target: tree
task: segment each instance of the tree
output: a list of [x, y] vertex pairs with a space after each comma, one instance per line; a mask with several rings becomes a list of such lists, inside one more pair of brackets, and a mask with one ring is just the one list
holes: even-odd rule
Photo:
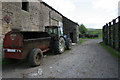
[[79, 33], [83, 34], [87, 34], [88, 32], [86, 28], [82, 23], [79, 27]]

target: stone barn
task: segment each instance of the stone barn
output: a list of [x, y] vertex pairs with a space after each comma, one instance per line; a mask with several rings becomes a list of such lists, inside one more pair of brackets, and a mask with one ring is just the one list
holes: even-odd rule
[[21, 0], [18, 1], [20, 2], [0, 2], [0, 46], [1, 44], [0, 49], [2, 48], [2, 43], [5, 33], [6, 33], [11, 30], [14, 29], [18, 29], [22, 31], [44, 31], [44, 26], [54, 25], [54, 26], [58, 25], [56, 26], [62, 26], [64, 30], [64, 33], [70, 37], [71, 37], [71, 38], [73, 42], [77, 42], [78, 40], [78, 33], [77, 35], [78, 31], [77, 27], [78, 25], [76, 23], [63, 16], [63, 15], [53, 8], [44, 2], [39, 0], [34, 0], [34, 2], [29, 2], [32, 0], [27, 0], [24, 2]]
[[[2, 18], [3, 22], [2, 20], [3, 35], [10, 30], [15, 28], [19, 29], [23, 31], [44, 31], [44, 26], [53, 25], [59, 25], [59, 23], [62, 23], [62, 16], [55, 10], [47, 4], [44, 2], [36, 1], [38, 2], [2, 2]], [[5, 19], [5, 17], [8, 17], [9, 19], [8, 23]]]
[[68, 35], [71, 39], [73, 43], [74, 42], [75, 43], [79, 41], [78, 27], [79, 25], [71, 20], [65, 17], [63, 17], [63, 30], [64, 34]]

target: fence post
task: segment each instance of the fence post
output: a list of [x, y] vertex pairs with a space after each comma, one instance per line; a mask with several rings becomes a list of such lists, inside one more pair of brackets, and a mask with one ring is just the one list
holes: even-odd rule
[[105, 36], [105, 45], [107, 41], [107, 35], [106, 37], [107, 33], [107, 29], [105, 24], [105, 34], [104, 32]]
[[107, 44], [107, 28], [105, 24], [105, 44]]
[[115, 48], [115, 29], [116, 19], [114, 19], [113, 22], [113, 48]]
[[105, 24], [103, 27], [103, 34], [102, 32], [103, 36], [103, 41], [105, 44]]
[[108, 45], [108, 24], [106, 22], [106, 45]]
[[120, 51], [120, 15], [118, 18], [118, 34], [119, 46], [118, 50]]
[[109, 44], [111, 47], [111, 22], [109, 22]]

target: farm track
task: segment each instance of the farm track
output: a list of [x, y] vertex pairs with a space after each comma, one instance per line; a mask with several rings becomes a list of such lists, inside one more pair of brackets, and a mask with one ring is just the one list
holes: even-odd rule
[[65, 53], [58, 55], [48, 55], [44, 56], [43, 62], [42, 62], [41, 66], [35, 67], [29, 67], [27, 63], [25, 62], [10, 63], [5, 65], [3, 65], [3, 78], [117, 78], [118, 76], [118, 61], [102, 47], [99, 44], [100, 41], [101, 43], [101, 39], [93, 39], [86, 41], [81, 44], [78, 45], [78, 44], [74, 46], [72, 50], [68, 51], [65, 52]]

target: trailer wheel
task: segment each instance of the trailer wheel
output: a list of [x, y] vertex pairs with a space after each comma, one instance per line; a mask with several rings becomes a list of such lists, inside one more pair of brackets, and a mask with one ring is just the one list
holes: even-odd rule
[[66, 47], [69, 51], [72, 47], [72, 40], [70, 39], [66, 39]]
[[32, 50], [29, 56], [29, 62], [30, 66], [39, 66], [41, 63], [43, 58], [43, 54], [41, 50], [36, 48]]
[[65, 48], [65, 43], [64, 38], [61, 37], [58, 41], [55, 42], [54, 51], [54, 53], [61, 54], [64, 52]]

